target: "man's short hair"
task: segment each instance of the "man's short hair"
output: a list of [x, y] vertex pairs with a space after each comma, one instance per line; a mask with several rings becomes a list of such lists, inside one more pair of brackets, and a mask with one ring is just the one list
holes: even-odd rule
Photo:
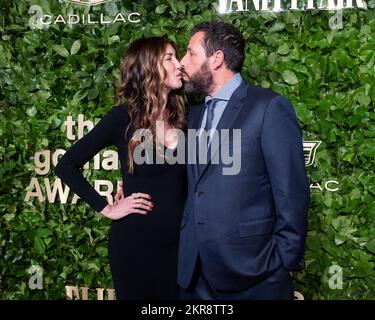
[[204, 32], [204, 41], [203, 45], [207, 57], [209, 57], [218, 50], [224, 51], [224, 61], [228, 69], [234, 72], [240, 72], [244, 63], [245, 55], [244, 49], [245, 47], [245, 41], [241, 32], [235, 26], [219, 21], [203, 22], [192, 29], [192, 35], [198, 32]]

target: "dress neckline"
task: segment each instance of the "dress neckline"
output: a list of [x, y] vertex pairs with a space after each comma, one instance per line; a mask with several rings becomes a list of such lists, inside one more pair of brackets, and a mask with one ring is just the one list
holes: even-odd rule
[[168, 149], [172, 151], [176, 150], [178, 145], [178, 141], [177, 143], [173, 148], [169, 147], [164, 144], [160, 142], [157, 142], [162, 146], [163, 146], [164, 149]]
[[168, 149], [172, 151], [176, 150], [178, 143], [177, 143], [175, 147], [171, 148], [166, 146], [167, 145], [162, 144], [164, 148], [164, 149]]

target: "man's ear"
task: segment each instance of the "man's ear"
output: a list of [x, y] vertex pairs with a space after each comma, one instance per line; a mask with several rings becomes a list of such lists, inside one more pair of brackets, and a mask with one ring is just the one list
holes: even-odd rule
[[219, 50], [217, 50], [212, 56], [212, 66], [214, 70], [215, 70], [223, 66], [224, 62], [224, 55], [223, 51]]

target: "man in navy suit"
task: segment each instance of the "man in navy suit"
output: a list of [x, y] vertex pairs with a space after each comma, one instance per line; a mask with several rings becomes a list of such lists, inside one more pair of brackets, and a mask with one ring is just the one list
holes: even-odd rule
[[[241, 166], [234, 174], [225, 174], [223, 170], [229, 166], [221, 158], [215, 162], [209, 156], [208, 163], [188, 164], [188, 196], [181, 225], [178, 265], [178, 282], [181, 288], [182, 299], [293, 299], [293, 286], [291, 272], [299, 270], [304, 251], [307, 226], [307, 215], [309, 203], [309, 186], [305, 168], [301, 131], [293, 108], [287, 99], [272, 91], [245, 83], [240, 74], [243, 65], [245, 41], [240, 31], [233, 26], [222, 22], [208, 22], [196, 26], [192, 31], [186, 54], [180, 62], [184, 72], [185, 89], [189, 92], [198, 92], [205, 95], [205, 104], [194, 107], [188, 114], [188, 129], [193, 130], [205, 129], [219, 136], [219, 140], [208, 137], [206, 146], [210, 155], [220, 154], [225, 144], [239, 158]], [[241, 139], [235, 139], [234, 129], [241, 130]], [[222, 129], [229, 129], [226, 134], [220, 136]]]

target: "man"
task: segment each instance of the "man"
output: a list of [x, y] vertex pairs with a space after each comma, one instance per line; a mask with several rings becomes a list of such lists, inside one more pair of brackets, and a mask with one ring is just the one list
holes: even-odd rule
[[293, 299], [293, 288], [291, 272], [299, 269], [304, 250], [307, 225], [307, 217], [309, 198], [309, 186], [305, 169], [301, 131], [293, 108], [285, 98], [271, 91], [245, 83], [239, 73], [243, 67], [245, 42], [239, 30], [233, 26], [222, 22], [201, 23], [193, 29], [186, 54], [180, 62], [184, 72], [185, 88], [187, 92], [198, 92], [205, 95], [205, 104], [192, 108], [188, 115], [188, 129], [206, 129], [220, 133], [222, 129], [241, 130], [241, 140], [233, 141], [234, 134], [230, 133], [219, 138], [219, 146], [214, 145], [214, 139], [208, 139], [208, 150], [211, 155], [220, 150], [225, 141], [241, 159], [241, 167], [237, 174], [223, 174], [226, 165], [222, 159], [215, 163], [209, 159], [207, 164], [188, 164], [188, 194], [181, 226], [178, 267], [178, 282], [181, 288], [182, 299]]

